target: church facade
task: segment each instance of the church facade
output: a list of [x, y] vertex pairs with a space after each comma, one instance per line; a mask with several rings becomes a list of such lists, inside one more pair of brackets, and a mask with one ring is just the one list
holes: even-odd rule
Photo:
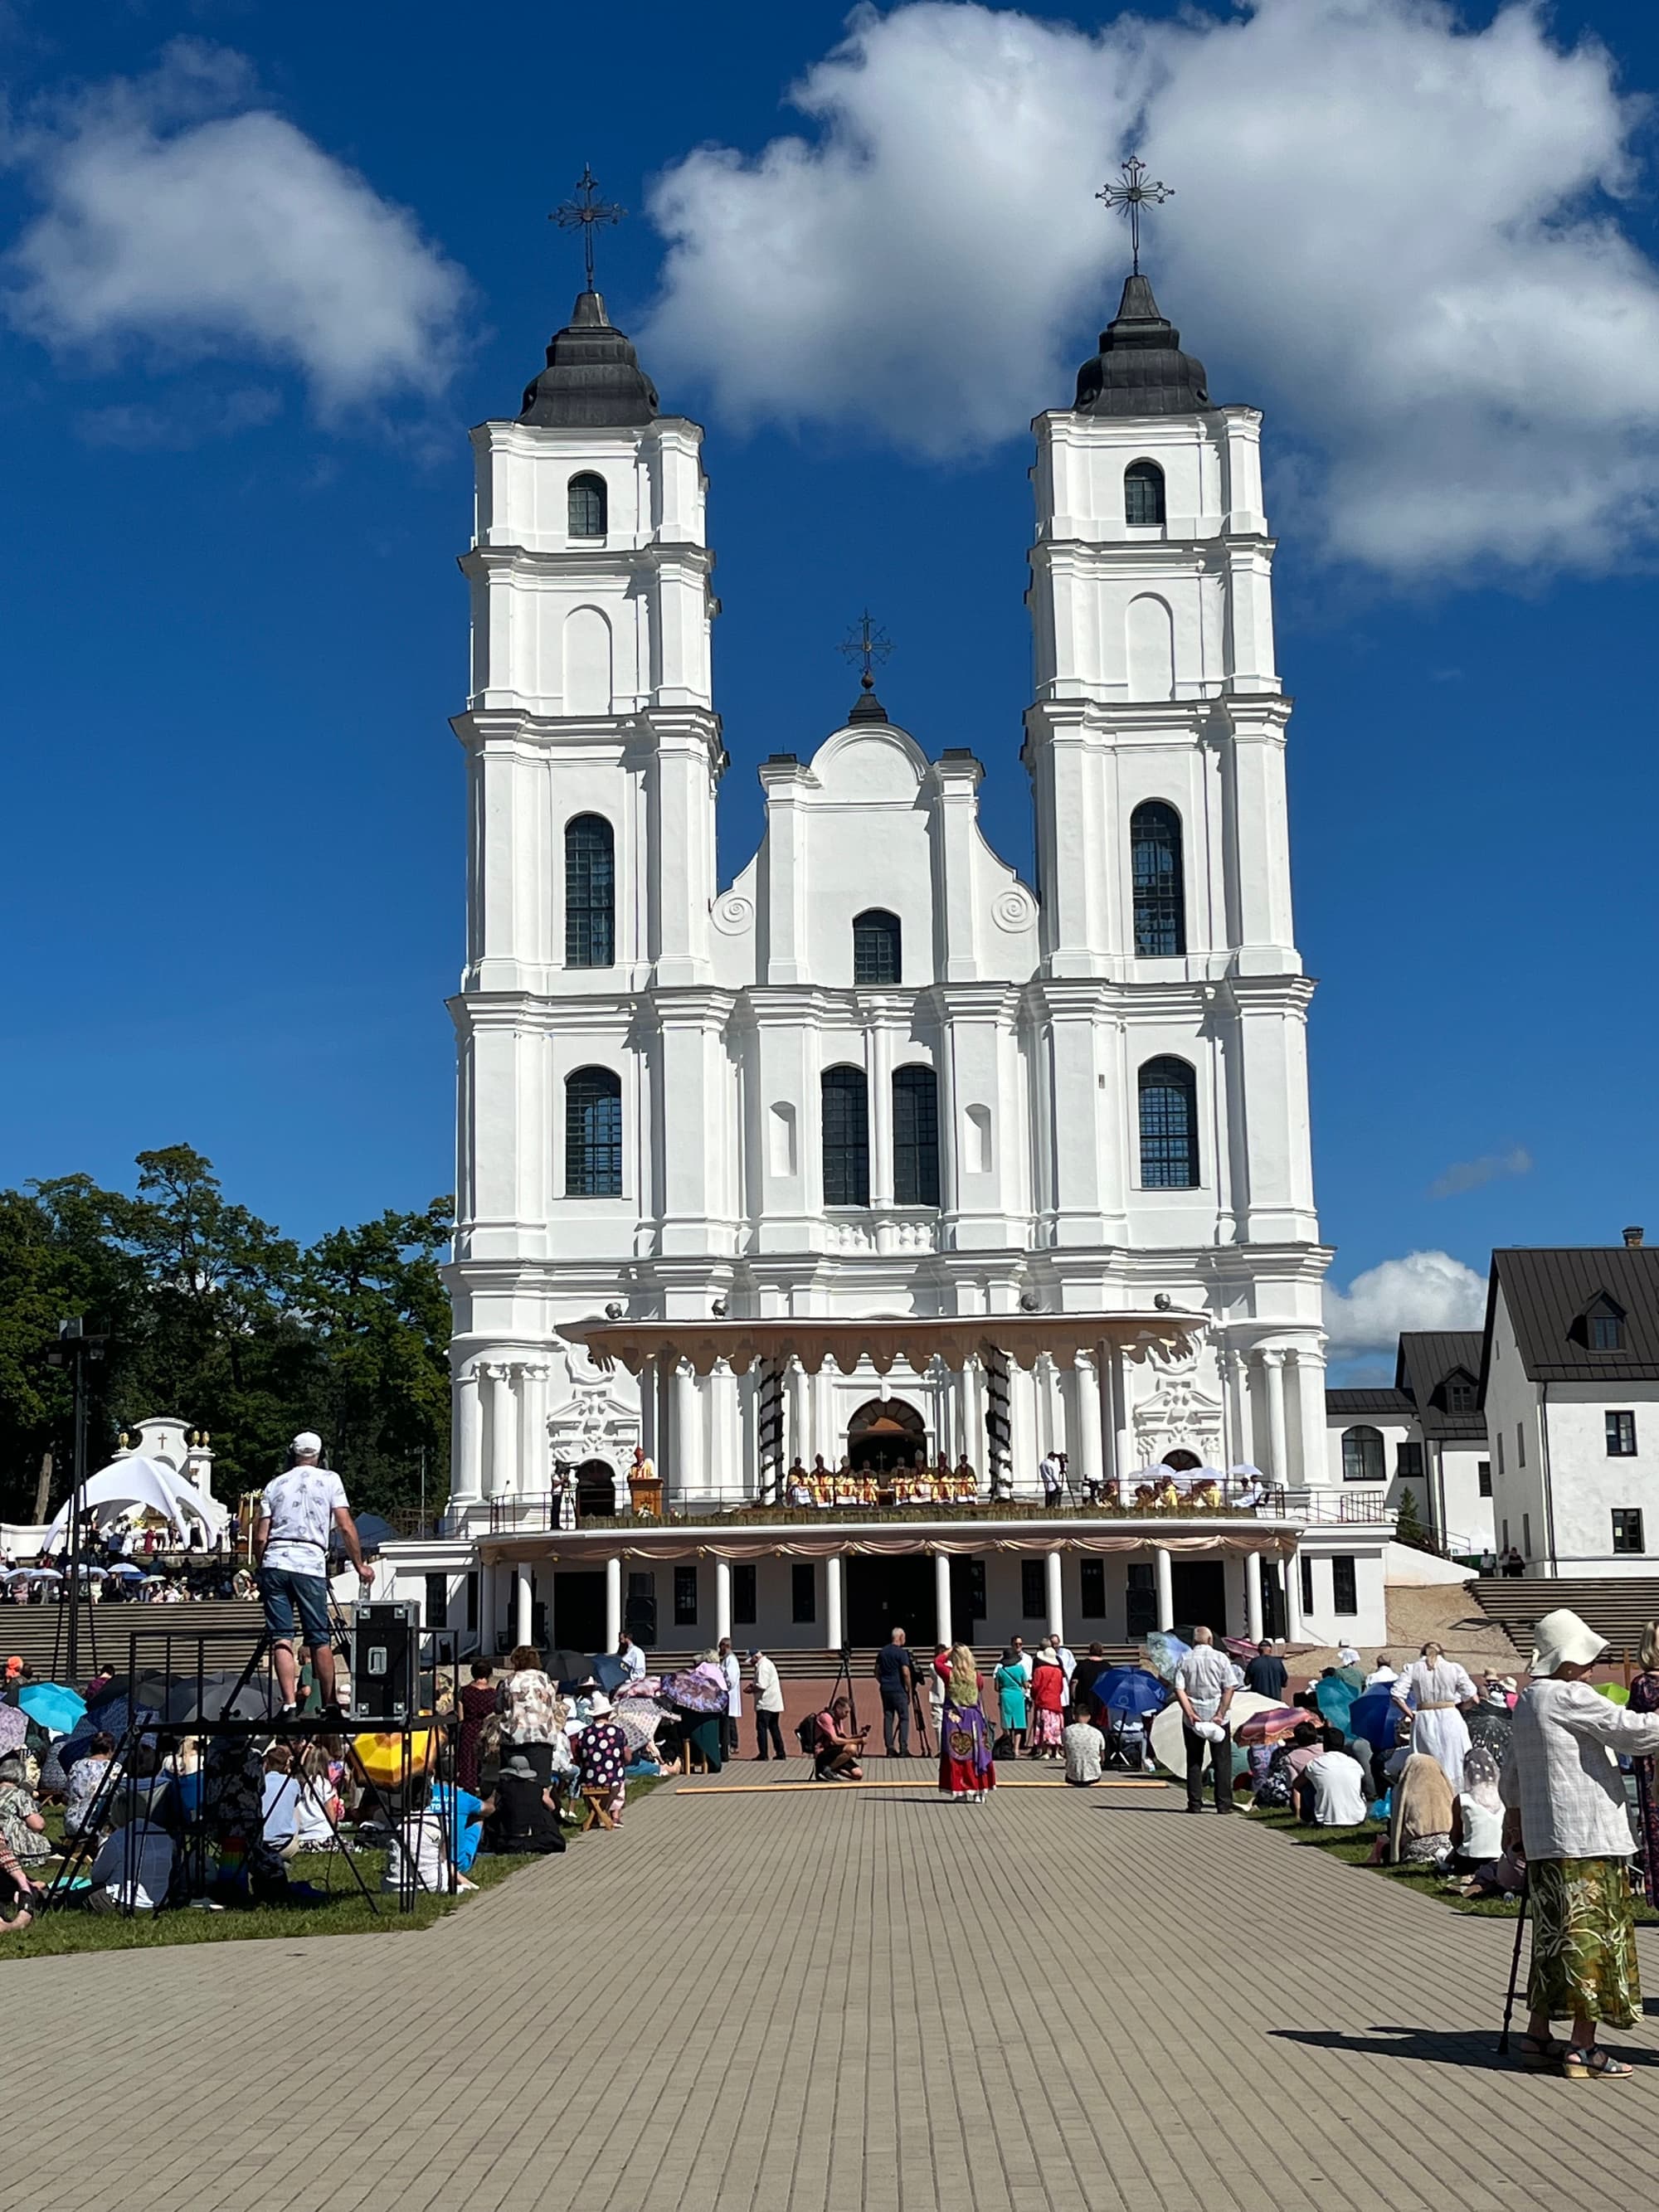
[[[576, 1471], [582, 1519], [626, 1514], [636, 1447], [653, 1462], [670, 1512], [712, 1513], [781, 1493], [787, 1467], [966, 1465], [1001, 1495], [1035, 1499], [1042, 1455], [1064, 1453], [1072, 1492], [1133, 1476], [1178, 1447], [1207, 1467], [1253, 1466], [1282, 1497], [1328, 1487], [1321, 1246], [1313, 1199], [1305, 1052], [1309, 996], [1293, 932], [1284, 755], [1290, 706], [1279, 681], [1257, 410], [1211, 403], [1204, 375], [1137, 273], [1068, 404], [1036, 417], [1030, 591], [1035, 678], [1021, 748], [1035, 814], [1036, 883], [1024, 883], [981, 830], [978, 793], [994, 733], [898, 726], [866, 680], [843, 726], [761, 763], [767, 820], [760, 850], [724, 885], [717, 869], [716, 799], [726, 769], [710, 655], [714, 599], [701, 428], [666, 410], [596, 291], [583, 292], [516, 416], [477, 428], [471, 696], [455, 723], [469, 774], [468, 947], [453, 1015], [459, 1044], [452, 1537], [472, 1544], [546, 1525], [556, 1466]], [[654, 1358], [635, 1373], [588, 1348], [593, 1325], [984, 1323], [985, 1357], [836, 1360]], [[1083, 1340], [1062, 1357], [1000, 1361], [998, 1326], [1050, 1318]], [[1135, 1340], [1115, 1320], [1155, 1313], [1194, 1325]], [[483, 1633], [502, 1632], [503, 1599], [485, 1577]]]

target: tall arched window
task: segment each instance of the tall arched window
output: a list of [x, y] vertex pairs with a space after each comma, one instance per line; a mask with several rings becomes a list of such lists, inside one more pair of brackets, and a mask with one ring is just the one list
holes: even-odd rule
[[901, 980], [901, 926], [898, 917], [883, 909], [870, 909], [854, 918], [854, 980], [855, 986], [898, 985]]
[[896, 1068], [892, 1077], [895, 1201], [901, 1206], [937, 1207], [939, 1204], [937, 1078], [932, 1067], [913, 1063]]
[[1182, 824], [1175, 809], [1164, 801], [1150, 801], [1134, 808], [1130, 825], [1134, 947], [1139, 957], [1161, 957], [1184, 954], [1186, 948]]
[[567, 966], [577, 968], [609, 968], [615, 961], [614, 896], [615, 887], [613, 831], [608, 820], [586, 813], [572, 818], [565, 829], [565, 959]]
[[599, 474], [584, 471], [571, 477], [568, 488], [568, 534], [573, 538], [602, 537], [606, 534], [608, 499], [605, 483]]
[[862, 1068], [839, 1065], [825, 1070], [821, 1076], [822, 1151], [824, 1204], [828, 1206], [867, 1206], [869, 1203], [868, 1125], [866, 1082]]
[[623, 1195], [622, 1079], [613, 1070], [590, 1066], [574, 1071], [566, 1079], [566, 1195], [571, 1197], [605, 1197]]
[[1342, 1474], [1344, 1481], [1361, 1481], [1381, 1484], [1385, 1480], [1384, 1442], [1376, 1428], [1361, 1425], [1346, 1430], [1341, 1437]]
[[1139, 1106], [1140, 1182], [1150, 1188], [1194, 1188], [1199, 1182], [1199, 1167], [1194, 1072], [1188, 1063], [1172, 1057], [1160, 1057], [1146, 1063], [1139, 1072]]
[[1139, 460], [1131, 465], [1125, 472], [1124, 484], [1126, 523], [1131, 526], [1162, 526], [1165, 521], [1165, 491], [1164, 473], [1158, 465], [1149, 460]]

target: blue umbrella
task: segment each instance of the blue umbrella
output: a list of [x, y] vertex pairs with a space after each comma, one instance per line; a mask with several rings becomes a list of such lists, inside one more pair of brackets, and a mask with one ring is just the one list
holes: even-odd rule
[[85, 1712], [85, 1701], [73, 1688], [53, 1683], [27, 1685], [18, 1694], [17, 1705], [41, 1727], [54, 1733], [67, 1734], [74, 1729]]
[[1169, 1692], [1164, 1682], [1147, 1670], [1133, 1667], [1115, 1666], [1103, 1669], [1091, 1685], [1091, 1695], [1106, 1710], [1129, 1717], [1143, 1718], [1161, 1710], [1168, 1701]]
[[613, 1696], [619, 1686], [628, 1678], [629, 1669], [622, 1658], [612, 1653], [595, 1655], [591, 1662], [590, 1674], [607, 1696]]
[[1353, 1701], [1350, 1712], [1347, 1732], [1369, 1742], [1375, 1751], [1382, 1752], [1394, 1747], [1399, 1723], [1399, 1708], [1385, 1686], [1366, 1692]]
[[1315, 1696], [1320, 1712], [1328, 1723], [1346, 1733], [1349, 1733], [1352, 1711], [1356, 1699], [1356, 1693], [1351, 1685], [1333, 1674], [1322, 1678], [1315, 1686]]

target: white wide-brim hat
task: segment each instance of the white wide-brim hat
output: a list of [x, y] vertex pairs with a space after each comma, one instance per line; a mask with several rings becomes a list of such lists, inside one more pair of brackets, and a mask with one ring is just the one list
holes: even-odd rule
[[1576, 1613], [1564, 1607], [1553, 1611], [1536, 1621], [1534, 1632], [1534, 1644], [1529, 1668], [1534, 1675], [1551, 1675], [1559, 1664], [1591, 1665], [1607, 1648], [1607, 1640], [1596, 1635]]

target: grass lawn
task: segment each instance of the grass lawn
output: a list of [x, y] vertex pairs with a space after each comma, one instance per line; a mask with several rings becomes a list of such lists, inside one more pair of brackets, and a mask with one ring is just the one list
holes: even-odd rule
[[[1291, 1813], [1282, 1809], [1249, 1810], [1249, 1816], [1259, 1824], [1284, 1832], [1287, 1841], [1298, 1847], [1318, 1849], [1347, 1863], [1369, 1867], [1375, 1838], [1384, 1831], [1374, 1821], [1358, 1828], [1321, 1828], [1302, 1826]], [[1449, 1893], [1441, 1885], [1444, 1879], [1436, 1869], [1420, 1865], [1397, 1866], [1384, 1864], [1369, 1869], [1388, 1879], [1413, 1888], [1468, 1916], [1515, 1918], [1518, 1903], [1506, 1899], [1468, 1899]], [[1633, 1905], [1638, 1924], [1659, 1923], [1659, 1914], [1639, 1896]]]
[[[224, 1912], [182, 1907], [159, 1914], [94, 1914], [73, 1906], [55, 1907], [35, 1919], [29, 1929], [0, 1936], [0, 1963], [9, 1959], [202, 1942], [419, 1930], [470, 1902], [469, 1895], [419, 1895], [410, 1912], [401, 1912], [398, 1895], [378, 1893], [387, 1861], [385, 1852], [353, 1853], [353, 1862], [374, 1899], [364, 1899], [340, 1854], [304, 1855], [289, 1864], [291, 1879], [332, 1891], [330, 1902], [228, 1908]], [[526, 1867], [544, 1863], [537, 1856], [499, 1856], [481, 1853], [468, 1873], [482, 1894]], [[641, 1799], [659, 1785], [654, 1778], [630, 1781], [628, 1793], [630, 1814]], [[594, 1848], [595, 1838], [567, 1832], [569, 1850]], [[55, 1839], [59, 1817], [49, 1814], [48, 1829]]]

